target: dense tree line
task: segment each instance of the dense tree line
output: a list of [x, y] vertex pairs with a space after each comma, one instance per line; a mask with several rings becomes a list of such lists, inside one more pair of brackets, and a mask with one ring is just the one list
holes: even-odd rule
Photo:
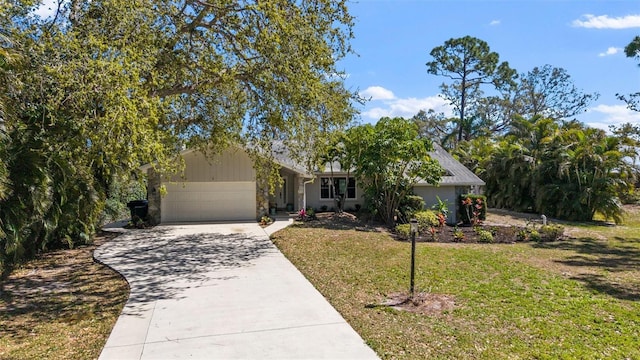
[[[585, 110], [600, 95], [584, 93], [575, 86], [566, 70], [546, 65], [518, 75], [506, 62], [500, 63], [498, 54], [491, 51], [484, 41], [469, 36], [458, 39], [451, 39], [431, 51], [433, 60], [427, 63], [428, 73], [448, 77], [452, 82], [441, 85], [443, 97], [450, 102], [457, 117], [449, 118], [431, 111], [418, 113], [412, 120], [419, 126], [421, 135], [439, 142], [486, 182], [486, 194], [490, 206], [515, 210], [535, 212], [569, 220], [591, 220], [597, 212], [617, 222], [623, 220], [620, 198], [632, 193], [640, 171], [636, 162], [640, 153], [640, 132], [637, 125], [629, 124], [611, 128], [611, 133], [588, 127], [574, 120], [575, 116]], [[637, 37], [624, 49], [628, 57], [638, 58], [640, 41]], [[637, 93], [618, 97], [627, 102], [629, 108], [637, 111]], [[488, 87], [491, 95], [487, 96], [480, 86]]]
[[61, 1], [52, 18], [41, 19], [32, 15], [40, 0], [0, 0], [0, 177], [0, 265], [5, 275], [19, 260], [47, 248], [86, 243], [94, 233], [110, 197], [130, 179], [138, 179], [138, 166], [150, 162], [160, 171], [176, 171], [181, 166], [175, 155], [185, 147], [199, 148], [210, 154], [232, 143], [248, 144], [255, 159], [269, 158], [273, 142], [286, 143], [294, 155], [303, 153], [298, 149], [314, 149], [314, 142], [324, 130], [343, 127], [353, 119], [355, 94], [345, 89], [337, 62], [349, 52], [353, 21], [343, 0], [268, 1], [126, 0]]

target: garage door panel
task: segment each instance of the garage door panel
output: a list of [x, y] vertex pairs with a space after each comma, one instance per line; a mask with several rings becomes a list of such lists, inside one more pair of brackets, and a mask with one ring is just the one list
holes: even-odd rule
[[168, 193], [162, 198], [162, 222], [245, 220], [255, 220], [255, 209], [256, 201], [255, 192], [256, 187], [255, 182], [198, 182], [188, 183], [164, 183]]

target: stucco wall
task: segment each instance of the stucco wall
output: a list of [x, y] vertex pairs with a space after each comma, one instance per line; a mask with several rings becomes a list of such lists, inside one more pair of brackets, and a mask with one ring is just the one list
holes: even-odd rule
[[457, 199], [455, 186], [441, 186], [437, 187], [431, 186], [416, 186], [414, 189], [414, 194], [422, 197], [425, 201], [425, 208], [430, 209], [433, 205], [438, 203], [437, 198], [438, 196], [443, 201], [447, 203], [449, 212], [447, 220], [448, 223], [457, 223], [456, 199]]

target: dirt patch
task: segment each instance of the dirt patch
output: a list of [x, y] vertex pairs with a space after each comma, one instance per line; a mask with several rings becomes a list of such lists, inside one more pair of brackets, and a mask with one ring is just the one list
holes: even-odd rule
[[454, 309], [456, 305], [454, 297], [450, 295], [429, 293], [415, 293], [413, 297], [406, 293], [398, 292], [389, 294], [387, 298], [380, 304], [368, 305], [369, 308], [380, 307], [389, 307], [396, 310], [405, 311], [426, 315], [439, 315]]
[[0, 306], [0, 310], [7, 310], [17, 306], [28, 307], [30, 303], [23, 301], [39, 295], [62, 293], [78, 293], [78, 287], [85, 286], [85, 281], [90, 280], [83, 276], [85, 271], [92, 269], [99, 269], [98, 277], [104, 274], [112, 275], [112, 271], [98, 264], [94, 263], [92, 254], [97, 247], [109, 241], [120, 234], [103, 232], [95, 236], [92, 244], [71, 249], [62, 249], [41, 254], [38, 258], [23, 265], [14, 271], [5, 282], [4, 287], [5, 295]]
[[[489, 225], [484, 224], [475, 228], [471, 226], [462, 226], [458, 227], [446, 226], [440, 228], [436, 228], [434, 233], [421, 234], [416, 237], [416, 241], [425, 242], [432, 242], [449, 243], [453, 242], [464, 243], [473, 243], [484, 242], [481, 238], [478, 230], [484, 230], [490, 232], [493, 238], [492, 243], [514, 243], [518, 241], [517, 236], [518, 232], [524, 227], [514, 225], [508, 226]], [[457, 231], [458, 236], [454, 235]]]
[[363, 220], [354, 214], [347, 212], [338, 213], [332, 212], [326, 212], [322, 213], [317, 213], [314, 219], [312, 219], [302, 222], [298, 222], [299, 226], [311, 228], [322, 228], [336, 230], [347, 230], [370, 231], [385, 231], [387, 230], [384, 224]]

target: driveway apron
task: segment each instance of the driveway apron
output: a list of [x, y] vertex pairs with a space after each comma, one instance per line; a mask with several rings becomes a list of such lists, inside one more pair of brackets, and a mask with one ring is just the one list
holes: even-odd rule
[[[122, 274], [130, 284], [130, 296], [100, 356], [101, 360], [128, 359], [378, 359], [376, 355], [326, 300], [280, 252], [269, 239], [267, 232], [254, 223], [233, 224], [199, 224], [159, 226], [152, 229], [129, 231], [96, 250], [93, 257]], [[282, 221], [277, 221], [275, 226], [282, 226]]]

